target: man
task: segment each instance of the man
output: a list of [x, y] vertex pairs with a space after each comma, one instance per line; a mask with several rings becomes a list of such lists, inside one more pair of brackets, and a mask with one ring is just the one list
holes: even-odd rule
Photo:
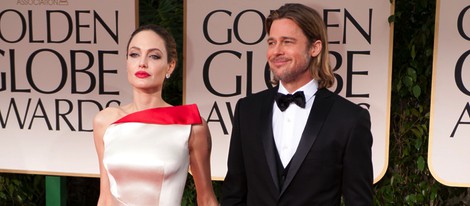
[[[373, 168], [371, 158], [372, 136], [370, 129], [370, 116], [367, 110], [327, 90], [334, 82], [334, 75], [329, 65], [326, 28], [320, 15], [312, 8], [299, 4], [287, 4], [271, 12], [266, 21], [266, 30], [268, 34], [268, 44], [267, 57], [276, 87], [241, 99], [237, 103], [234, 120], [228, 160], [228, 170], [223, 187], [222, 205], [251, 205], [255, 206], [270, 205], [308, 206], [315, 205], [340, 205], [342, 200], [347, 205], [372, 205]], [[284, 97], [280, 94], [291, 94]]]

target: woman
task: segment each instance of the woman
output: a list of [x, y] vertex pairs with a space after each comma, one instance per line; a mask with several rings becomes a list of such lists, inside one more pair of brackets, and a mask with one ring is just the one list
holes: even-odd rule
[[171, 35], [164, 29], [156, 25], [146, 25], [140, 27], [132, 33], [127, 48], [127, 70], [128, 80], [133, 89], [133, 101], [129, 104], [114, 108], [107, 108], [98, 113], [94, 119], [94, 138], [100, 166], [100, 196], [97, 205], [180, 205], [189, 167], [194, 178], [197, 194], [198, 205], [217, 205], [211, 182], [210, 163], [211, 139], [207, 124], [200, 116], [196, 105], [173, 106], [164, 101], [161, 94], [164, 80], [169, 78], [175, 68], [177, 61], [176, 43]]

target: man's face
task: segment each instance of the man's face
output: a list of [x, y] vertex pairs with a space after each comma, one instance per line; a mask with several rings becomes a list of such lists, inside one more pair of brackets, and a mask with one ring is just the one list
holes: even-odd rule
[[287, 84], [301, 81], [302, 83], [310, 81], [312, 78], [309, 69], [309, 64], [311, 60], [313, 47], [309, 46], [308, 40], [299, 26], [293, 21], [289, 19], [277, 19], [279, 20], [274, 20], [271, 26], [268, 39], [267, 59], [271, 70], [274, 76], [282, 82]]

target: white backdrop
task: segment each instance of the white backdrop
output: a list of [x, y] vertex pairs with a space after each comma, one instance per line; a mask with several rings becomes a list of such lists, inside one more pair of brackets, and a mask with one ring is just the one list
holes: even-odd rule
[[470, 148], [469, 150], [470, 142], [470, 5], [468, 1], [464, 0], [458, 0], [450, 2], [437, 0], [434, 52], [433, 78], [432, 89], [428, 160], [429, 164], [429, 168], [434, 178], [443, 184], [450, 186], [457, 186], [470, 187]]
[[109, 105], [116, 105], [121, 102], [130, 100], [130, 88], [121, 82], [127, 82], [125, 57], [127, 41], [136, 24], [136, 9], [137, 1], [122, 1], [102, 0], [98, 2], [91, 0], [55, 0], [51, 1], [0, 1], [0, 172], [70, 175], [75, 176], [98, 176], [99, 168], [92, 135], [92, 119], [99, 110]]
[[[208, 122], [213, 138], [213, 146], [211, 163], [213, 179], [223, 180], [226, 172], [226, 163], [231, 131], [231, 120], [236, 102], [239, 98], [266, 89], [269, 78], [265, 78], [266, 64], [266, 35], [263, 30], [263, 21], [271, 9], [276, 9], [288, 1], [276, 0], [264, 0], [254, 1], [246, 0], [228, 1], [206, 0], [191, 1], [187, 0], [185, 4], [185, 60], [184, 103], [197, 103], [203, 116]], [[355, 103], [368, 107], [371, 114], [372, 132], [374, 137], [373, 152], [374, 178], [376, 182], [384, 175], [388, 164], [390, 101], [392, 44], [393, 27], [388, 23], [388, 18], [393, 12], [393, 7], [388, 0], [327, 1], [303, 0], [299, 2], [316, 8], [323, 16], [328, 28], [332, 63], [337, 75], [337, 83], [332, 89]]]

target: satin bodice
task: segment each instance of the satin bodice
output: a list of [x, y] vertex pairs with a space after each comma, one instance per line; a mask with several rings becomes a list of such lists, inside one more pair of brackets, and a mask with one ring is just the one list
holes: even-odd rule
[[128, 115], [119, 120], [108, 127], [103, 138], [104, 148], [103, 163], [107, 172], [110, 185], [110, 189], [115, 205], [180, 205], [188, 172], [189, 162], [189, 151], [188, 146], [191, 124], [200, 124], [201, 120], [196, 105], [149, 109]]

